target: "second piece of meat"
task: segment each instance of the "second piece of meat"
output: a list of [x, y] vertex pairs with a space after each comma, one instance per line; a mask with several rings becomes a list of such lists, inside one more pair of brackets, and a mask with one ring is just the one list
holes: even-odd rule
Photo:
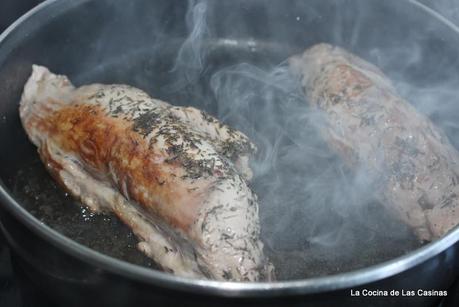
[[303, 89], [311, 106], [322, 111], [325, 121], [321, 133], [331, 148], [352, 168], [363, 167], [371, 178], [378, 178], [380, 189], [377, 193], [381, 196], [381, 200], [406, 223], [412, 227], [420, 240], [431, 240], [442, 236], [459, 223], [459, 156], [456, 150], [442, 133], [433, 123], [397, 94], [389, 79], [375, 66], [353, 55], [341, 48], [325, 44], [319, 44], [290, 59], [290, 67], [295, 74], [300, 76]]

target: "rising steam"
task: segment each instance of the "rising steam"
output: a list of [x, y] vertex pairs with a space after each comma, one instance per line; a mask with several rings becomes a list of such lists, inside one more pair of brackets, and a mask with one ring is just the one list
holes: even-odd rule
[[207, 4], [203, 2], [189, 1], [189, 9], [186, 15], [186, 26], [190, 33], [180, 48], [174, 66], [171, 71], [175, 75], [175, 79], [173, 83], [169, 85], [167, 90], [180, 90], [188, 84], [196, 82], [204, 67], [206, 58], [208, 54], [208, 50], [205, 45], [206, 41], [212, 36], [207, 25], [207, 20], [206, 16], [207, 12]]
[[[216, 40], [209, 29], [207, 20], [212, 13], [210, 1], [190, 1], [187, 16], [189, 35], [179, 50], [173, 73], [182, 77], [171, 88], [176, 88], [197, 82], [207, 82], [210, 92], [213, 111], [218, 118], [245, 133], [257, 144], [259, 150], [251, 165], [255, 174], [252, 185], [259, 198], [263, 238], [267, 247], [267, 251], [280, 271], [280, 278], [299, 278], [308, 275], [328, 274], [379, 262], [414, 248], [417, 244], [410, 231], [382, 208], [371, 191], [377, 190], [378, 178], [371, 178], [364, 170], [349, 171], [342, 160], [331, 152], [318, 133], [322, 122], [321, 115], [309, 108], [298, 82], [290, 73], [286, 63], [281, 60], [275, 65], [255, 65], [253, 61], [244, 61], [244, 57], [234, 64], [215, 68], [208, 77], [203, 77], [203, 73], [210, 64], [212, 40]], [[385, 48], [373, 47], [359, 53], [379, 66], [392, 77], [401, 94], [423, 112], [434, 118], [443, 119], [435, 122], [448, 133], [457, 132], [458, 128], [449, 112], [459, 109], [455, 100], [456, 89], [445, 83], [419, 87], [405, 78], [403, 72], [424, 62], [424, 56], [415, 39], [412, 45]], [[335, 44], [347, 46], [351, 50], [361, 42], [362, 18], [354, 18], [352, 24], [348, 22], [351, 11], [337, 13], [336, 23], [342, 25], [332, 36]], [[400, 60], [404, 61], [404, 67], [400, 67]], [[365, 15], [364, 8], [360, 14]]]
[[[326, 1], [283, 1], [281, 6], [269, 1], [237, 1], [244, 6], [235, 10], [233, 1], [207, 1], [189, 0], [187, 9], [180, 7], [174, 18], [185, 19], [185, 23], [167, 23], [168, 17], [160, 18], [141, 17], [149, 24], [134, 24], [133, 29], [140, 35], [131, 41], [150, 41], [152, 46], [133, 46], [133, 54], [126, 54], [118, 35], [113, 35], [116, 24], [109, 24], [102, 36], [110, 39], [100, 40], [92, 55], [99, 55], [87, 64], [98, 77], [79, 76], [82, 81], [88, 79], [109, 83], [127, 83], [149, 91], [153, 96], [178, 105], [192, 105], [208, 111], [223, 121], [247, 134], [258, 145], [258, 152], [251, 165], [255, 176], [250, 185], [259, 197], [262, 237], [268, 254], [274, 263], [278, 279], [293, 279], [352, 270], [393, 258], [419, 246], [409, 229], [383, 208], [372, 193], [379, 182], [361, 170], [349, 171], [341, 160], [331, 152], [318, 132], [322, 123], [321, 114], [310, 109], [297, 81], [289, 74], [286, 59], [317, 43], [326, 42], [346, 48], [381, 68], [391, 79], [401, 95], [429, 117], [449, 136], [458, 135], [457, 115], [459, 111], [457, 100], [459, 85], [455, 69], [442, 69], [451, 66], [459, 66], [459, 61], [448, 63], [440, 56], [449, 45], [435, 35], [439, 22], [425, 15], [423, 31], [410, 27], [410, 12], [401, 12], [394, 18], [406, 20], [407, 27], [383, 37], [387, 14], [397, 14], [396, 9], [381, 12], [380, 21], [374, 7], [382, 5], [380, 0]], [[147, 14], [134, 2], [121, 6], [127, 21]], [[458, 13], [438, 1], [434, 5], [445, 12]], [[369, 25], [379, 24], [381, 28], [369, 30]], [[113, 63], [100, 59], [101, 55], [111, 58]], [[453, 144], [459, 147], [459, 139], [450, 138]], [[116, 67], [108, 74], [106, 65]], [[122, 56], [110, 57], [117, 50]]]

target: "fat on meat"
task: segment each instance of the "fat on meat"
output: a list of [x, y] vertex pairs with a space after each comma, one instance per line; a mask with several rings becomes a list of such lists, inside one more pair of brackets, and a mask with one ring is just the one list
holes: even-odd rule
[[130, 228], [139, 240], [138, 248], [158, 263], [166, 271], [182, 276], [233, 281], [260, 281], [273, 279], [273, 268], [264, 253], [261, 240], [257, 198], [248, 183], [252, 175], [248, 162], [256, 148], [244, 134], [220, 122], [215, 118], [193, 107], [177, 107], [151, 97], [140, 89], [125, 85], [93, 84], [75, 88], [66, 76], [53, 74], [45, 67], [34, 65], [32, 73], [25, 86], [20, 103], [20, 117], [24, 128], [31, 141], [37, 146], [41, 159], [53, 177], [70, 193], [93, 211], [99, 213], [112, 212]]

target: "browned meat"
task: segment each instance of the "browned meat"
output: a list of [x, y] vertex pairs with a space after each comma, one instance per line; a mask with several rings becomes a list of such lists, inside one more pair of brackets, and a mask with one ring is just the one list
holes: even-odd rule
[[351, 168], [363, 167], [372, 178], [377, 178], [381, 188], [377, 193], [388, 208], [392, 210], [406, 223], [412, 227], [421, 240], [431, 240], [442, 236], [459, 223], [459, 165], [459, 154], [438, 128], [425, 116], [416, 111], [411, 105], [399, 96], [389, 80], [378, 68], [340, 48], [321, 43], [307, 50], [303, 54], [290, 58], [291, 71], [300, 76], [304, 92], [310, 105], [314, 108], [321, 110], [324, 115], [325, 124], [320, 131], [331, 148], [346, 161]]
[[38, 147], [41, 158], [53, 176], [73, 195], [95, 212], [112, 212], [131, 228], [139, 240], [138, 248], [152, 258], [166, 270], [182, 276], [208, 277], [221, 280], [250, 281], [270, 279], [271, 267], [264, 255], [260, 234], [257, 199], [247, 183], [251, 176], [247, 160], [256, 148], [245, 135], [221, 123], [214, 118], [194, 108], [174, 107], [165, 102], [152, 98], [141, 90], [124, 85], [108, 85], [96, 84], [75, 88], [66, 77], [53, 74], [43, 67], [34, 66], [32, 75], [25, 87], [20, 106], [20, 114], [23, 125], [31, 141]]

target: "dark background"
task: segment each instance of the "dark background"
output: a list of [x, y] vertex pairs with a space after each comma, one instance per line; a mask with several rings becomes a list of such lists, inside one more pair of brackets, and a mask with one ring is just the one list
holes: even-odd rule
[[[10, 260], [11, 256], [4, 239], [0, 233], [0, 307], [15, 307], [54, 306], [44, 299], [35, 300], [39, 304], [28, 303], [23, 300], [18, 286], [19, 282], [18, 278], [13, 273], [12, 265]], [[0, 33], [15, 20], [31, 8], [43, 1], [40, 0], [0, 0]]]
[[20, 16], [26, 12], [31, 8], [35, 6], [41, 2], [44, 2], [41, 0], [0, 0], [0, 33], [15, 20]]

